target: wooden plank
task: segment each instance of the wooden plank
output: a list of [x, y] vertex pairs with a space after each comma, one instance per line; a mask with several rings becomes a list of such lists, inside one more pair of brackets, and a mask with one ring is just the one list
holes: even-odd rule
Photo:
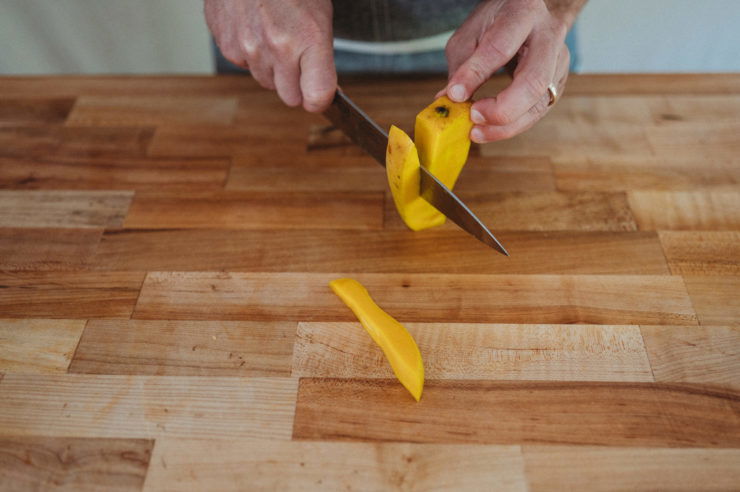
[[699, 327], [661, 326], [642, 326], [641, 329], [656, 381], [700, 383], [726, 385], [740, 388], [740, 327], [703, 326]]
[[640, 230], [655, 230], [659, 229], [678, 230], [740, 230], [740, 194], [735, 191], [685, 191], [677, 192], [655, 191], [630, 191], [628, 195], [629, 205]]
[[505, 491], [526, 491], [523, 464], [519, 446], [453, 445], [386, 443], [291, 442], [253, 440], [198, 440], [166, 439], [157, 440], [144, 490], [241, 490], [248, 489], [293, 491], [318, 489], [325, 490], [406, 490], [451, 490], [482, 491], [494, 489]]
[[[665, 95], [656, 101], [649, 104], [655, 121], [659, 126], [684, 126], [688, 123], [710, 124], [731, 122], [736, 121], [737, 115], [740, 110], [740, 95], [736, 94], [674, 94], [672, 95]], [[697, 133], [705, 131], [705, 127], [697, 126]]]
[[20, 158], [62, 156], [103, 157], [141, 156], [145, 153], [154, 132], [150, 127], [115, 127], [108, 128], [100, 127], [70, 128], [58, 126], [39, 126], [5, 127], [0, 126], [0, 155]]
[[135, 196], [125, 222], [125, 227], [140, 228], [219, 228], [244, 229], [275, 228], [298, 229], [337, 229], [366, 230], [381, 229], [383, 225], [383, 195], [379, 193], [293, 193], [239, 192], [167, 193], [141, 192]]
[[97, 320], [90, 320], [87, 325], [69, 370], [73, 373], [136, 375], [201, 376], [289, 376], [296, 324], [286, 322], [232, 322]]
[[[463, 324], [431, 324], [405, 323], [406, 327], [417, 342], [424, 359], [425, 379], [530, 380], [575, 381], [653, 381], [650, 365], [638, 326], [506, 325]], [[299, 323], [293, 361], [293, 376], [302, 377], [351, 378], [394, 378], [393, 373], [382, 352], [358, 323]]]
[[168, 271], [351, 272], [460, 273], [647, 274], [654, 275], [670, 273], [655, 232], [504, 232], [496, 234], [512, 255], [508, 258], [499, 255], [460, 231], [425, 231], [421, 233], [398, 230], [369, 231], [313, 230], [221, 230], [217, 229], [155, 230], [123, 230], [106, 230], [95, 257], [89, 263], [91, 268], [107, 270]]
[[66, 373], [85, 326], [85, 320], [8, 319], [0, 319], [0, 373]]
[[[459, 196], [481, 220], [495, 231], [507, 230], [526, 231], [635, 231], [637, 227], [631, 213], [624, 193], [604, 193], [582, 192], [577, 193], [547, 192], [472, 193], [460, 192]], [[405, 225], [398, 215], [391, 196], [387, 196], [385, 204], [386, 216], [386, 228], [397, 229], [406, 229]], [[449, 221], [441, 228], [452, 230], [459, 227]]]
[[684, 281], [699, 320], [702, 325], [736, 325], [740, 317], [740, 297], [738, 293], [740, 289], [740, 277], [726, 276], [685, 276]]
[[0, 126], [18, 126], [38, 124], [60, 124], [64, 123], [74, 104], [75, 98], [52, 98], [38, 97], [8, 98], [4, 97], [0, 99]]
[[92, 491], [102, 490], [113, 491], [140, 491], [143, 486], [151, 455], [153, 441], [141, 439], [91, 439], [35, 437], [5, 437], [0, 440], [0, 488], [4, 490], [41, 490]]
[[217, 190], [223, 188], [229, 169], [229, 159], [150, 158], [136, 157], [42, 157], [0, 157], [0, 187], [8, 189], [63, 189], [67, 190], [86, 189], [119, 190]]
[[[526, 275], [364, 274], [352, 275], [366, 286], [379, 305], [400, 321], [429, 322], [541, 323], [560, 324], [580, 323], [597, 324], [696, 324], [696, 318], [681, 278], [666, 276]], [[328, 288], [328, 282], [341, 274], [191, 272], [150, 272], [147, 276], [133, 317], [140, 319], [230, 319], [320, 321], [354, 321], [353, 315]]]
[[89, 229], [15, 228], [0, 228], [0, 270], [72, 270], [81, 269], [87, 265], [88, 260], [95, 252], [101, 237], [102, 229]]
[[695, 275], [740, 275], [740, 232], [730, 231], [660, 231], [659, 236], [672, 274]]
[[644, 129], [645, 134], [652, 149], [657, 155], [676, 156], [692, 156], [699, 159], [724, 158], [736, 159], [740, 150], [740, 123], [736, 118], [723, 121], [678, 121], [667, 124], [652, 126]]
[[146, 438], [169, 436], [200, 438], [228, 438], [233, 439], [257, 437], [289, 440], [292, 427], [297, 381], [290, 378], [250, 378], [143, 376], [65, 375], [19, 375], [7, 374], [0, 383], [3, 398], [0, 402], [0, 435], [72, 437], [101, 437]]
[[699, 490], [722, 491], [735, 489], [740, 481], [740, 467], [736, 466], [740, 459], [740, 449], [677, 449], [578, 447], [570, 446], [523, 446], [523, 452], [526, 469], [527, 483], [531, 492], [585, 490], [597, 492], [621, 490], [640, 491], [666, 490], [691, 492]]
[[49, 228], [88, 228], [121, 227], [134, 192], [118, 191], [26, 191], [0, 190], [0, 227]]
[[237, 106], [237, 99], [232, 97], [211, 97], [141, 96], [110, 96], [82, 96], [78, 98], [74, 107], [66, 122], [66, 126], [154, 126], [172, 124], [191, 124], [228, 125], [233, 121]]
[[0, 317], [63, 318], [129, 318], [133, 310], [145, 275], [139, 272], [82, 272], [0, 272]]
[[293, 435], [295, 439], [365, 440], [443, 443], [482, 443], [491, 444], [554, 443], [588, 445], [678, 447], [737, 447], [740, 443], [740, 393], [688, 384], [552, 382], [507, 382], [439, 380], [427, 381], [421, 402], [416, 403], [396, 380], [301, 379], [298, 395]]

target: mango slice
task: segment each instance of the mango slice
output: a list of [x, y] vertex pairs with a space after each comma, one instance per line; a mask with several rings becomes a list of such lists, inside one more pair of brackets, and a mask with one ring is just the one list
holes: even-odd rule
[[380, 308], [372, 299], [365, 287], [355, 280], [350, 278], [340, 278], [330, 282], [330, 287], [339, 298], [352, 310], [375, 343], [379, 345], [401, 384], [409, 391], [416, 401], [420, 400], [422, 394], [424, 382], [424, 370], [423, 363], [419, 349], [416, 343], [405, 327]]
[[387, 176], [396, 208], [407, 226], [413, 230], [418, 231], [443, 224], [446, 218], [419, 195], [420, 179], [419, 167], [424, 166], [449, 188], [453, 187], [467, 159], [470, 147], [469, 134], [473, 124], [469, 117], [471, 102], [455, 103], [444, 96], [439, 98], [417, 115], [415, 126], [415, 145], [405, 132], [395, 126], [390, 128], [386, 158], [386, 166]]

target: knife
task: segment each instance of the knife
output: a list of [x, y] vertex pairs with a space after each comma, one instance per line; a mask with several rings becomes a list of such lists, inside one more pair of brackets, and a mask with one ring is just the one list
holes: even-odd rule
[[[337, 128], [343, 131], [352, 141], [363, 149], [385, 168], [386, 149], [388, 142], [388, 133], [384, 130], [355, 104], [342, 91], [338, 89], [331, 105], [324, 113], [325, 117]], [[420, 195], [435, 208], [464, 230], [480, 241], [505, 255], [510, 256], [506, 250], [491, 232], [469, 208], [448, 188], [422, 166], [420, 184]]]

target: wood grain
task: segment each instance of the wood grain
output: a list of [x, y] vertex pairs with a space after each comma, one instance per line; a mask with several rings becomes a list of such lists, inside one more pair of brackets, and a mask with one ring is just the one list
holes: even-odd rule
[[139, 272], [35, 272], [0, 272], [0, 317], [65, 318], [130, 318], [145, 275]]
[[49, 373], [66, 373], [85, 326], [85, 320], [6, 319], [0, 319], [0, 373], [36, 373], [40, 374]]
[[740, 230], [740, 194], [735, 191], [694, 191], [674, 192], [652, 191], [632, 191], [628, 193], [630, 207], [640, 230], [655, 230], [659, 229], [678, 230]]
[[641, 491], [664, 490], [693, 492], [698, 490], [723, 491], [735, 489], [740, 480], [740, 468], [736, 465], [740, 460], [740, 452], [736, 449], [678, 449], [545, 446], [523, 446], [528, 488], [533, 492], [544, 491], [568, 491], [575, 490], [608, 491], [622, 490]]
[[101, 437], [146, 438], [169, 436], [200, 438], [248, 438], [255, 437], [285, 439], [291, 436], [297, 381], [290, 378], [238, 378], [208, 377], [69, 375], [21, 375], [7, 374], [0, 383], [3, 398], [0, 402], [0, 435], [72, 437]]
[[102, 233], [102, 229], [63, 229], [41, 228], [0, 228], [0, 270], [26, 270], [30, 271], [61, 270], [75, 270], [84, 268], [97, 249]]
[[37, 124], [63, 124], [75, 103], [75, 98], [45, 98], [34, 97], [10, 98], [2, 97], [0, 100], [0, 126], [17, 126]]
[[150, 158], [140, 157], [112, 157], [103, 158], [97, 157], [56, 157], [52, 158], [40, 157], [0, 157], [0, 187], [8, 189], [58, 189], [75, 190], [79, 189], [134, 190], [195, 190], [222, 189], [227, 177], [229, 166], [229, 159]]
[[700, 383], [740, 387], [740, 327], [703, 326], [699, 327], [663, 326], [642, 326], [641, 330], [656, 381]]
[[142, 488], [150, 460], [153, 441], [140, 439], [101, 439], [30, 437], [6, 437], [0, 439], [0, 487], [4, 490], [44, 490], [85, 491], [107, 490], [114, 491], [138, 491]]
[[512, 256], [505, 258], [460, 231], [425, 231], [421, 233], [398, 230], [369, 231], [313, 230], [220, 230], [216, 229], [146, 230], [106, 230], [94, 258], [89, 261], [92, 268], [107, 270], [163, 271], [358, 272], [453, 273], [572, 274], [644, 274], [657, 275], [670, 273], [655, 232], [497, 232], [497, 237], [504, 243]]
[[730, 231], [660, 231], [659, 236], [672, 274], [695, 275], [740, 275], [740, 232]]
[[[595, 381], [653, 381], [650, 365], [638, 326], [510, 325], [458, 324], [429, 324], [407, 323], [405, 325], [418, 344], [424, 360], [425, 379]], [[359, 323], [299, 323], [293, 361], [293, 376], [320, 378], [394, 378], [393, 373], [382, 352], [374, 343]]]
[[[484, 275], [364, 274], [352, 275], [366, 286], [379, 305], [401, 321], [428, 322], [461, 322], [629, 324], [696, 324], [696, 319], [681, 278], [665, 276], [610, 276]], [[133, 317], [140, 319], [236, 319], [314, 321], [350, 321], [354, 319], [350, 312], [328, 288], [328, 282], [341, 274], [166, 272], [150, 272], [147, 276]]]
[[232, 123], [237, 106], [237, 99], [228, 97], [174, 97], [158, 96], [154, 97], [140, 96], [80, 96], [66, 122], [66, 126], [151, 126], [173, 124], [195, 124], [226, 125]]
[[242, 490], [247, 489], [299, 491], [312, 489], [333, 490], [448, 490], [485, 491], [495, 485], [497, 491], [526, 491], [522, 458], [519, 446], [451, 445], [383, 443], [290, 442], [255, 440], [241, 441], [208, 440], [200, 441], [165, 438], [157, 440], [144, 490]]
[[0, 227], [53, 228], [87, 228], [120, 227], [128, 209], [133, 193], [122, 191], [16, 191], [0, 190]]
[[427, 381], [421, 401], [416, 403], [395, 380], [321, 379], [301, 379], [294, 425], [294, 439], [314, 439], [496, 444], [551, 443], [586, 445], [677, 447], [737, 447], [740, 442], [739, 419], [740, 393], [685, 384], [502, 382], [446, 380]]
[[211, 228], [249, 229], [272, 228], [303, 229], [343, 229], [357, 230], [380, 229], [383, 225], [383, 195], [378, 193], [347, 193], [343, 194], [305, 193], [236, 192], [171, 194], [141, 192], [135, 196], [125, 222], [126, 228]]
[[290, 376], [295, 324], [283, 322], [233, 322], [90, 320], [85, 329], [69, 370], [73, 373], [99, 374], [196, 376]]
[[[521, 231], [633, 231], [638, 229], [624, 193], [600, 193], [520, 192], [481, 194], [460, 191], [459, 196], [482, 221], [494, 231], [508, 230]], [[386, 221], [386, 228], [397, 229], [406, 229], [405, 225], [399, 217], [392, 200], [389, 195], [385, 201]], [[449, 221], [440, 229], [447, 230], [459, 229], [456, 225]]]
[[736, 325], [740, 319], [740, 298], [737, 294], [740, 290], [740, 277], [732, 276], [716, 276], [712, 277], [700, 276], [685, 276], [684, 281], [699, 320], [702, 325]]
[[651, 148], [658, 155], [689, 155], [700, 158], [710, 158], [736, 159], [740, 150], [740, 140], [737, 136], [740, 132], [740, 122], [735, 118], [734, 120], [706, 121], [697, 122], [689, 121], [680, 121], [669, 124], [650, 126], [645, 129], [645, 133]]

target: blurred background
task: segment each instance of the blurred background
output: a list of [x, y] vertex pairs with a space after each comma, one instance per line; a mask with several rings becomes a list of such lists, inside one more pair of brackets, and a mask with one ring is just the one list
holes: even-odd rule
[[[210, 39], [202, 14], [202, 0], [1, 0], [0, 6], [0, 74], [145, 73], [213, 73], [215, 65]], [[590, 0], [574, 29], [575, 57], [574, 71], [583, 73], [629, 72], [740, 72], [740, 0]]]

